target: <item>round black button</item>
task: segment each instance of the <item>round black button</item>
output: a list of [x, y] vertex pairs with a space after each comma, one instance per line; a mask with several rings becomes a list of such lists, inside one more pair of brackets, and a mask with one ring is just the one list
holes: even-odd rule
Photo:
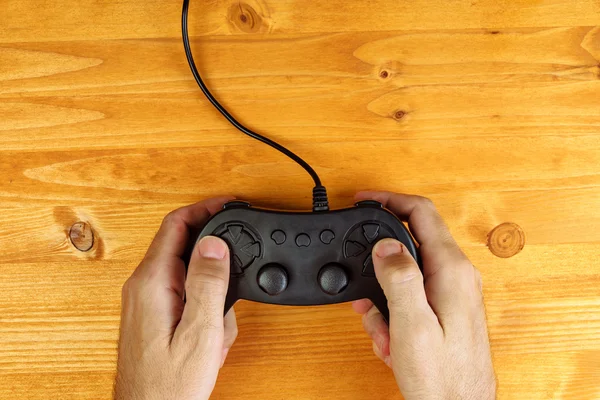
[[257, 277], [257, 281], [260, 288], [266, 293], [272, 296], [280, 294], [287, 288], [288, 282], [288, 276], [284, 268], [277, 264], [269, 264], [260, 270]]
[[325, 244], [329, 244], [334, 240], [335, 236], [334, 232], [330, 230], [323, 230], [320, 235], [320, 240]]
[[336, 264], [328, 264], [321, 269], [318, 276], [319, 285], [324, 292], [331, 295], [336, 295], [340, 293], [345, 290], [348, 285], [349, 281], [348, 277], [344, 269], [340, 265]]
[[280, 230], [276, 230], [272, 232], [271, 237], [274, 242], [278, 245], [279, 245], [283, 244], [286, 240], [286, 233]]
[[307, 247], [310, 245], [311, 241], [310, 237], [306, 234], [302, 233], [303, 234], [299, 234], [296, 238], [296, 243], [298, 247]]

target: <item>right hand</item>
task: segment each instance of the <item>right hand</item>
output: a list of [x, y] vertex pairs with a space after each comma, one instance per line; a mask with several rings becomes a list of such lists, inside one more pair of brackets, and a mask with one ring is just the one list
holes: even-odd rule
[[495, 399], [496, 383], [491, 357], [482, 292], [481, 276], [455, 242], [443, 220], [430, 200], [422, 197], [381, 192], [362, 192], [357, 195], [357, 200], [373, 199], [378, 201], [404, 221], [408, 221], [411, 231], [420, 245], [419, 250], [423, 263], [423, 275], [405, 246], [393, 239], [384, 239], [376, 244], [372, 255], [377, 278], [386, 296], [390, 313], [389, 329], [382, 316], [369, 300], [360, 300], [353, 303], [353, 308], [363, 316], [363, 325], [373, 341], [373, 348], [376, 355], [392, 368], [396, 381], [405, 400], [456, 399], [469, 399], [486, 400]]

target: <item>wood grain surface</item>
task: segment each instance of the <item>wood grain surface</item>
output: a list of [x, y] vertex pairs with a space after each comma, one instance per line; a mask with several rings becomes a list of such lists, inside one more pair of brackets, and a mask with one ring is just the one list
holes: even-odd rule
[[[433, 198], [461, 246], [481, 271], [500, 399], [600, 399], [600, 2], [595, 0], [319, 1], [281, 0], [205, 1], [192, 1], [190, 20], [197, 63], [217, 96], [243, 122], [294, 149], [317, 169], [329, 190], [333, 206], [349, 206], [356, 190], [378, 189], [421, 194]], [[232, 194], [262, 206], [292, 209], [309, 208], [311, 183], [307, 175], [285, 157], [235, 131], [203, 98], [187, 67], [180, 38], [180, 1], [0, 0], [0, 399], [110, 399], [115, 369], [121, 286], [140, 260], [165, 214], [174, 208], [215, 195]], [[307, 308], [281, 307], [242, 302], [236, 305], [240, 334], [220, 375], [213, 399], [400, 399], [391, 371], [376, 359], [359, 320], [347, 304]]]

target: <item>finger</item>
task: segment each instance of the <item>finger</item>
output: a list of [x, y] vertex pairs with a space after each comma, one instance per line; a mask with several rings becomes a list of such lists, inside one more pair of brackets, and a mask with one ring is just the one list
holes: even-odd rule
[[390, 316], [390, 332], [409, 336], [412, 326], [416, 324], [424, 324], [439, 327], [436, 316], [428, 303], [423, 283], [423, 277], [414, 259], [406, 247], [400, 242], [394, 239], [383, 239], [376, 244], [373, 250], [373, 261], [377, 278], [387, 299]]
[[[217, 378], [218, 372], [227, 354], [224, 347], [224, 319], [223, 312], [229, 277], [229, 250], [227, 244], [219, 238], [211, 236], [206, 236], [199, 241], [193, 250], [188, 269], [185, 286], [186, 294], [186, 302], [180, 322], [176, 329], [170, 344], [171, 353], [176, 357], [187, 360], [197, 360], [192, 364], [183, 362], [183, 365], [192, 365], [201, 366], [200, 380], [193, 385], [199, 388], [213, 388]], [[208, 398], [207, 394], [199, 397]]]
[[210, 342], [213, 348], [211, 352], [217, 351], [218, 355], [212, 354], [218, 358], [217, 366], [221, 359], [221, 353], [224, 341], [224, 320], [223, 313], [226, 293], [228, 288], [229, 276], [229, 250], [227, 245], [222, 239], [208, 235], [200, 240], [193, 251], [188, 270], [185, 287], [186, 293], [186, 304], [179, 324], [175, 332], [174, 340], [180, 340], [181, 336], [201, 337], [205, 341]]
[[156, 282], [150, 282], [131, 276], [122, 287], [122, 300], [121, 323], [122, 331], [133, 331], [138, 332], [137, 339], [150, 343], [158, 339], [166, 345], [171, 339], [182, 314], [184, 307], [182, 297], [173, 290]]
[[391, 359], [390, 355], [384, 356], [383, 354], [375, 342], [372, 342], [372, 346], [374, 354], [389, 367], [391, 368], [392, 367], [391, 363]]
[[367, 299], [361, 299], [352, 302], [352, 307], [355, 312], [362, 315], [366, 313], [374, 306], [371, 300]]
[[364, 313], [362, 320], [364, 329], [378, 349], [381, 356], [380, 358], [384, 361], [390, 354], [390, 336], [388, 326], [383, 317], [376, 307], [372, 307], [365, 315]]
[[423, 197], [382, 192], [362, 192], [357, 195], [358, 199], [371, 198], [379, 201], [402, 219], [407, 220], [412, 231], [420, 245], [419, 251], [422, 258], [426, 292], [429, 303], [436, 314], [442, 326], [464, 326], [466, 320], [471, 319], [473, 312], [479, 313], [481, 300], [479, 299], [474, 268], [452, 237], [447, 226], [431, 201]]
[[[205, 223], [208, 218], [220, 210], [224, 203], [233, 199], [231, 196], [223, 196], [202, 201], [176, 210], [168, 214], [164, 219], [146, 254], [146, 259], [166, 259], [170, 257], [179, 258], [183, 255], [188, 244], [190, 230], [196, 229]], [[153, 262], [148, 265], [155, 265]]]
[[224, 341], [222, 353], [221, 368], [222, 368], [226, 360], [228, 354], [236, 339], [238, 334], [238, 330], [235, 313], [234, 309], [232, 307], [225, 316], [224, 321]]
[[363, 299], [352, 302], [353, 309], [358, 313], [363, 315], [362, 318], [363, 327], [365, 331], [373, 341], [374, 349], [379, 358], [387, 364], [389, 363], [390, 345], [390, 338], [388, 326], [379, 310], [374, 306], [371, 300], [367, 299]]
[[227, 313], [224, 318], [224, 349], [228, 349], [232, 347], [238, 335], [238, 329], [235, 312], [232, 307]]
[[190, 232], [203, 225], [209, 217], [220, 209], [224, 203], [232, 199], [232, 197], [219, 197], [200, 202], [171, 212], [165, 217], [143, 260], [133, 274], [135, 278], [145, 282], [151, 280], [155, 281], [155, 286], [165, 287], [175, 292], [182, 300], [184, 295], [185, 273], [185, 264], [182, 258], [189, 244]]
[[356, 196], [358, 200], [369, 199], [377, 200], [401, 219], [408, 222], [410, 230], [419, 244], [421, 255], [423, 259], [425, 280], [431, 275], [435, 274], [442, 265], [450, 263], [465, 263], [466, 257], [453, 238], [446, 224], [431, 201], [425, 197], [385, 192], [360, 192]]

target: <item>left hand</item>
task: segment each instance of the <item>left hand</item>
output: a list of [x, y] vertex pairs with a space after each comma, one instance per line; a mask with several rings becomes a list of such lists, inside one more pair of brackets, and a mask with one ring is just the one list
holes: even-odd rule
[[122, 308], [115, 394], [115, 399], [162, 399], [173, 398], [187, 400], [208, 399], [215, 385], [218, 373], [237, 335], [236, 319], [232, 308], [223, 318], [224, 302], [228, 288], [229, 272], [229, 250], [227, 244], [218, 238], [209, 236], [202, 239], [195, 247], [188, 268], [187, 279], [183, 257], [189, 241], [191, 231], [202, 227], [211, 215], [217, 212], [230, 197], [223, 197], [208, 200], [171, 212], [164, 220], [144, 259], [124, 285], [122, 293]]

